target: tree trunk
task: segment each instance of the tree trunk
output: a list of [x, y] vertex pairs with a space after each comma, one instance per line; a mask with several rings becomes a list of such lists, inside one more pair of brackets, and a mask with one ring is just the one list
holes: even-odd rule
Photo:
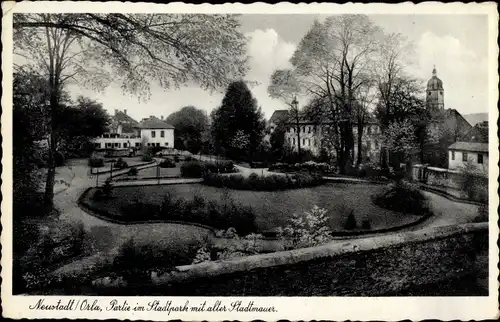
[[49, 124], [48, 128], [50, 132], [49, 135], [50, 136], [48, 154], [48, 169], [45, 188], [44, 197], [44, 203], [47, 205], [52, 205], [54, 196], [55, 172], [55, 157], [57, 150], [56, 129], [56, 125], [54, 121], [54, 115], [56, 115], [57, 111], [58, 102], [57, 85], [52, 85], [50, 97]]
[[302, 161], [301, 156], [301, 150], [300, 133], [300, 124], [298, 118], [297, 119], [297, 124], [296, 122], [297, 129], [297, 133], [298, 147], [298, 151], [297, 149], [299, 161], [300, 162]]
[[358, 127], [357, 146], [357, 160], [356, 165], [359, 166], [362, 162], [362, 140], [363, 130], [363, 126], [358, 123]]

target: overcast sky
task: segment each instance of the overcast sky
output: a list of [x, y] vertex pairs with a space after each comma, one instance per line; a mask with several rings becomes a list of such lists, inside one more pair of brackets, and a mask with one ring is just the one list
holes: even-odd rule
[[[426, 82], [431, 76], [433, 65], [436, 65], [438, 76], [443, 82], [444, 90], [445, 108], [454, 108], [463, 114], [488, 112], [488, 28], [486, 15], [370, 15], [371, 19], [388, 33], [399, 32], [413, 42], [415, 51], [413, 74]], [[252, 88], [252, 92], [265, 114], [266, 118], [270, 117], [274, 110], [286, 108], [279, 100], [271, 99], [267, 93], [270, 75], [276, 69], [288, 67], [290, 59], [298, 43], [311, 26], [315, 19], [325, 19], [320, 15], [298, 15], [241, 15], [241, 30], [248, 39], [248, 53], [250, 57], [250, 70], [246, 78], [258, 81], [259, 85]], [[73, 96], [82, 95], [99, 100], [111, 115], [115, 109], [127, 109], [129, 115], [139, 120], [150, 115], [167, 116], [184, 106], [191, 105], [209, 112], [220, 104], [224, 93], [208, 93], [195, 86], [187, 86], [178, 90], [172, 89], [166, 91], [153, 83], [150, 98], [147, 102], [140, 101], [134, 96], [125, 96], [117, 86], [111, 86], [101, 93], [72, 86], [70, 90]]]

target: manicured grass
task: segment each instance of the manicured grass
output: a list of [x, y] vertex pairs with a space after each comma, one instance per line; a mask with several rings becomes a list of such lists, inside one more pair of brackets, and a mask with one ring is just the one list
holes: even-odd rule
[[[178, 163], [176, 167], [177, 168], [159, 168], [160, 172], [160, 177], [180, 177], [180, 163]], [[137, 179], [149, 178], [158, 176], [157, 175], [157, 168], [159, 167], [154, 166], [156, 167], [151, 167], [144, 169], [138, 171], [138, 174]], [[130, 176], [126, 175], [126, 174], [118, 178], [126, 178]]]
[[[310, 210], [315, 205], [326, 208], [330, 218], [330, 226], [333, 231], [343, 231], [344, 223], [349, 213], [353, 211], [359, 228], [363, 220], [370, 220], [371, 229], [385, 229], [410, 223], [416, 221], [420, 216], [400, 213], [378, 207], [372, 203], [370, 196], [384, 187], [379, 185], [345, 184], [328, 184], [322, 186], [284, 191], [265, 192], [237, 190], [226, 190], [232, 198], [244, 205], [254, 207], [256, 215], [256, 224], [259, 231], [274, 231], [277, 227], [287, 225], [294, 212], [301, 214]], [[123, 205], [137, 198], [144, 202], [152, 202], [160, 204], [167, 192], [178, 198], [192, 199], [196, 195], [202, 196], [209, 200], [220, 200], [224, 198], [224, 189], [198, 184], [179, 184], [177, 185], [168, 185], [133, 187], [115, 187], [113, 192], [114, 198], [109, 200], [92, 201], [95, 206], [104, 208], [114, 215], [119, 216]]]

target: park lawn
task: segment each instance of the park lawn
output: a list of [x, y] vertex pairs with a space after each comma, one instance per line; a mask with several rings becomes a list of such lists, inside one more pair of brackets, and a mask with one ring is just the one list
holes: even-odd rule
[[346, 218], [352, 210], [354, 214], [359, 228], [363, 220], [370, 220], [371, 229], [384, 229], [411, 223], [417, 220], [419, 216], [395, 212], [378, 207], [372, 203], [370, 196], [383, 187], [379, 185], [345, 184], [329, 184], [317, 187], [282, 191], [266, 192], [222, 189], [198, 184], [176, 184], [174, 185], [161, 185], [134, 187], [116, 187], [113, 193], [114, 199], [95, 202], [96, 206], [103, 207], [114, 215], [120, 216], [121, 206], [137, 198], [144, 202], [152, 202], [160, 204], [164, 196], [168, 192], [179, 198], [191, 199], [196, 195], [202, 196], [209, 200], [221, 200], [224, 196], [224, 191], [237, 201], [244, 205], [254, 207], [256, 215], [256, 224], [260, 232], [273, 231], [278, 227], [286, 226], [294, 213], [303, 214], [315, 205], [327, 209], [330, 220], [329, 224], [333, 231], [343, 231]]
[[180, 167], [181, 163], [177, 163], [175, 168], [171, 168], [151, 167], [144, 169], [138, 171], [138, 175], [137, 178], [140, 179], [146, 178], [157, 177], [157, 169], [159, 168], [160, 173], [160, 177], [180, 177]]

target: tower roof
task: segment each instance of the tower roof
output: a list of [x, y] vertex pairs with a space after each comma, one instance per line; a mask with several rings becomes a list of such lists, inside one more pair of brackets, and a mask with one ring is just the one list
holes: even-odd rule
[[427, 84], [427, 89], [430, 90], [443, 90], [443, 83], [437, 76], [436, 68], [434, 66], [432, 74], [434, 74], [433, 75]]

